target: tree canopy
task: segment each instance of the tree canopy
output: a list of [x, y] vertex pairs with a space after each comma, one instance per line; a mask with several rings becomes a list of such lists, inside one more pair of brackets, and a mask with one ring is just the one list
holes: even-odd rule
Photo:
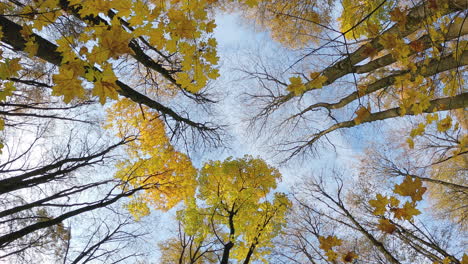
[[[467, 116], [468, 6], [467, 0], [373, 0], [355, 1], [316, 0], [0, 0], [0, 262], [19, 263], [155, 262], [149, 252], [159, 249], [161, 263], [457, 263], [468, 264], [466, 249], [468, 192], [467, 174], [468, 122]], [[223, 60], [216, 37], [216, 20], [233, 13], [247, 28], [269, 33], [261, 41], [275, 44], [235, 60]], [[157, 244], [146, 240], [152, 223], [145, 222], [157, 212], [175, 216], [167, 224], [176, 233]], [[232, 135], [244, 141], [253, 134], [261, 156], [224, 157], [225, 153], [234, 149]], [[354, 164], [326, 167], [320, 158], [332, 152], [346, 152], [341, 143], [348, 144]], [[239, 123], [222, 122], [219, 112], [229, 108], [226, 103], [240, 104], [245, 113], [226, 113]], [[282, 177], [297, 178], [296, 186], [279, 185]], [[234, 86], [219, 78], [221, 73], [237, 77]], [[220, 160], [207, 161], [208, 152]], [[236, 92], [228, 89], [232, 87], [245, 87]], [[146, 252], [139, 244], [152, 248]]]

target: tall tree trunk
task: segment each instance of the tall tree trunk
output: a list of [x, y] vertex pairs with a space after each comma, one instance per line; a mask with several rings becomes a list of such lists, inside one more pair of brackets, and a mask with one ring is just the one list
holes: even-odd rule
[[235, 233], [234, 223], [233, 220], [235, 213], [231, 211], [230, 213], [229, 211], [229, 226], [230, 232], [229, 241], [228, 243], [224, 245], [222, 260], [221, 260], [220, 264], [228, 264], [229, 257], [230, 253], [230, 250], [233, 248], [234, 244], [232, 241], [232, 239]]

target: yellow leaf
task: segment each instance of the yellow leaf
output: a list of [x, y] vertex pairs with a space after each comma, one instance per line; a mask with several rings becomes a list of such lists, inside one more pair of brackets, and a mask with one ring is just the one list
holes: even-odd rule
[[409, 136], [406, 140], [407, 144], [408, 142], [408, 146], [410, 149], [414, 149], [414, 142], [412, 138], [410, 137]]
[[0, 79], [7, 79], [11, 77], [14, 77], [18, 76], [18, 72], [22, 69], [20, 62], [20, 58], [9, 59], [7, 58], [4, 63], [0, 63]]
[[115, 100], [119, 99], [118, 98], [118, 95], [117, 90], [119, 89], [115, 82], [117, 81], [117, 79], [111, 67], [112, 66], [106, 66], [102, 74], [100, 79], [95, 82], [94, 85], [95, 85], [92, 91], [92, 94], [99, 97], [99, 100], [101, 104], [105, 104], [107, 96], [108, 97]]
[[141, 200], [135, 199], [133, 200], [132, 200], [125, 205], [126, 208], [134, 218], [136, 220], [134, 221], [139, 221], [141, 218], [150, 214], [150, 210], [147, 204]]
[[112, 58], [117, 59], [121, 55], [126, 53], [130, 53], [131, 51], [128, 45], [131, 39], [131, 35], [119, 26], [114, 26], [107, 30], [102, 30], [100, 37], [100, 44], [97, 49], [101, 52], [105, 54], [107, 58]]
[[324, 254], [326, 255], [328, 260], [330, 261], [334, 261], [337, 260], [338, 256], [338, 255], [335, 251], [331, 250], [329, 250]]
[[449, 116], [445, 116], [447, 117], [443, 119], [438, 122], [437, 123], [437, 130], [441, 132], [445, 132], [451, 128], [452, 122], [452, 118], [448, 115]]
[[0, 101], [5, 101], [5, 99], [9, 96], [11, 96], [16, 89], [13, 82], [7, 82], [3, 84], [3, 90], [0, 91]]
[[322, 88], [323, 84], [327, 81], [328, 78], [327, 77], [322, 75], [318, 72], [312, 72], [310, 75], [311, 81], [306, 85], [314, 89], [318, 89]]
[[77, 78], [79, 76], [73, 68], [68, 65], [65, 65], [60, 68], [59, 74], [53, 75], [53, 80], [55, 84], [52, 89], [53, 89], [52, 95], [59, 96], [63, 95], [65, 99], [63, 99], [65, 103], [69, 103], [73, 99], [77, 97], [82, 98], [86, 92], [82, 86], [81, 81]]
[[426, 117], [426, 121], [429, 125], [430, 124], [434, 121], [437, 121], [438, 119], [438, 114], [436, 113], [432, 114], [428, 114]]
[[425, 124], [423, 123], [419, 123], [418, 127], [414, 129], [412, 129], [410, 133], [410, 137], [414, 137], [419, 136], [424, 134], [425, 130]]
[[303, 82], [302, 81], [301, 77], [290, 77], [289, 79], [290, 83], [287, 87], [287, 90], [292, 93], [296, 96], [300, 95], [304, 92], [306, 88]]
[[345, 255], [344, 255], [342, 259], [345, 263], [349, 262], [353, 262], [353, 260], [358, 258], [358, 256], [352, 251], [349, 252]]
[[427, 188], [426, 187], [422, 187], [422, 183], [420, 179], [418, 178], [414, 178], [410, 176], [406, 176], [404, 180], [401, 184], [397, 185], [395, 185], [394, 192], [394, 193], [399, 194], [403, 196], [409, 196], [411, 197], [413, 202], [419, 201], [422, 200], [422, 196], [425, 192]]
[[390, 206], [392, 207], [396, 207], [398, 206], [400, 202], [396, 197], [392, 196], [390, 198]]
[[369, 203], [371, 206], [375, 208], [373, 212], [374, 215], [378, 216], [383, 215], [386, 211], [386, 206], [389, 202], [389, 199], [385, 196], [380, 195], [382, 194], [377, 194], [375, 200], [370, 200]]
[[339, 246], [342, 244], [342, 240], [337, 238], [336, 236], [329, 236], [325, 238], [326, 237], [319, 236], [319, 238], [320, 248], [327, 252], [331, 250], [334, 246]]

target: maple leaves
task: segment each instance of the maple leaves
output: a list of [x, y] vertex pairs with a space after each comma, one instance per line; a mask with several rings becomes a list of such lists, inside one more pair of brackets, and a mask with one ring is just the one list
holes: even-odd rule
[[4, 62], [0, 62], [0, 79], [5, 80], [11, 77], [15, 77], [18, 76], [18, 72], [23, 68], [20, 64], [20, 60], [21, 59], [17, 58], [10, 59], [5, 57]]
[[322, 88], [323, 84], [327, 81], [328, 78], [320, 73], [318, 72], [312, 72], [310, 75], [311, 82], [310, 80], [307, 84], [307, 86], [313, 89], [318, 89]]
[[[320, 246], [319, 246], [324, 252], [325, 250], [325, 255], [329, 261], [334, 261], [338, 260], [339, 254], [332, 248], [341, 246], [343, 244], [343, 240], [340, 239], [335, 236], [329, 236], [325, 237], [323, 236], [319, 236], [318, 239]], [[342, 255], [341, 260], [346, 263], [350, 263], [359, 257], [352, 251], [348, 251], [347, 253], [343, 254]]]
[[392, 195], [390, 198], [379, 193], [376, 195], [376, 199], [369, 201], [369, 204], [374, 208], [373, 215], [384, 217], [384, 218], [379, 219], [378, 229], [386, 233], [392, 234], [396, 230], [396, 226], [383, 216], [388, 212], [392, 212], [394, 217], [397, 219], [403, 220], [412, 221], [413, 217], [422, 213], [416, 208], [416, 202], [421, 201], [423, 195], [428, 188], [422, 186], [422, 181], [418, 178], [414, 178], [407, 175], [401, 184], [396, 184], [393, 192], [402, 196], [406, 196], [411, 198], [411, 202], [407, 201], [404, 203], [403, 207], [398, 207], [401, 201]]
[[56, 85], [53, 88], [53, 94], [58, 96], [63, 95], [64, 97], [63, 99], [65, 103], [69, 103], [72, 99], [77, 98], [83, 98], [85, 94], [85, 91], [82, 85], [82, 81], [79, 78], [81, 74], [75, 68], [70, 65], [67, 65], [60, 68], [60, 72], [53, 76], [53, 80]]
[[332, 248], [336, 246], [340, 246], [342, 244], [342, 240], [341, 240], [334, 236], [329, 236], [327, 237], [319, 237], [320, 248], [325, 251], [329, 251], [333, 249]]
[[399, 205], [399, 200], [396, 198], [392, 196], [389, 198], [378, 193], [375, 200], [371, 200], [370, 199], [369, 204], [376, 209], [373, 212], [374, 215], [379, 216], [383, 215], [387, 211], [386, 206], [389, 205], [392, 207], [395, 207]]
[[[222, 263], [227, 264], [230, 258], [247, 263], [251, 260], [261, 259], [267, 252], [261, 249], [271, 245], [271, 240], [277, 236], [286, 222], [286, 213], [292, 204], [284, 193], [271, 194], [281, 176], [277, 169], [269, 166], [262, 159], [255, 159], [247, 155], [242, 158], [236, 159], [229, 158], [223, 161], [207, 161], [200, 170], [197, 181], [198, 185], [197, 199], [193, 198], [185, 200], [185, 209], [177, 211], [177, 218], [182, 223], [185, 233], [190, 236], [194, 236], [194, 241], [201, 242], [214, 239], [222, 248]], [[179, 252], [179, 257], [185, 254]]]
[[303, 83], [302, 78], [298, 76], [290, 77], [289, 80], [290, 84], [286, 87], [286, 90], [290, 92], [295, 96], [299, 96], [309, 89], [318, 89], [322, 88], [323, 84], [327, 81], [327, 77], [320, 74], [320, 73], [316, 72], [312, 72], [310, 75], [311, 80], [306, 83]]
[[[175, 85], [182, 89], [195, 93], [199, 92], [210, 79], [214, 79], [218, 77], [216, 66], [219, 59], [216, 55], [216, 41], [211, 40], [205, 41], [216, 25], [208, 16], [209, 3], [205, 1], [173, 1], [169, 4], [162, 2], [155, 5], [149, 5], [143, 1], [131, 1], [127, 0], [107, 1], [73, 0], [69, 1], [41, 0], [26, 4], [21, 8], [25, 14], [31, 14], [23, 18], [32, 21], [23, 26], [22, 34], [26, 41], [24, 49], [32, 58], [37, 52], [39, 47], [32, 33], [54, 24], [61, 17], [72, 17], [80, 20], [87, 25], [83, 30], [75, 31], [73, 37], [65, 34], [55, 40], [57, 44], [57, 51], [61, 53], [62, 63], [61, 67], [74, 60], [82, 60], [81, 66], [86, 69], [64, 70], [59, 70], [56, 75], [62, 74], [66, 76], [53, 78], [57, 81], [54, 95], [63, 95], [66, 102], [70, 102], [73, 98], [83, 98], [83, 90], [88, 88], [87, 84], [79, 81], [84, 77], [80, 72], [94, 68], [101, 69], [107, 68], [108, 72], [113, 70], [109, 65], [127, 55], [134, 56], [134, 47], [145, 54], [143, 62], [141, 57], [133, 57], [146, 66], [152, 64], [152, 70], [162, 73], [162, 77], [166, 78], [165, 89], [173, 90]], [[117, 97], [112, 90], [116, 87], [107, 81], [95, 83], [92, 94], [99, 97], [101, 104], [109, 98], [117, 101]], [[141, 41], [146, 45], [157, 47], [156, 54], [146, 53], [139, 46]], [[161, 58], [169, 63], [167, 68], [154, 65], [160, 62]], [[178, 59], [170, 58], [170, 54], [177, 54]], [[183, 74], [180, 81], [176, 79], [181, 71]], [[62, 88], [68, 82], [71, 86]], [[177, 69], [172, 72], [171, 66]], [[115, 72], [110, 74], [119, 77]]]
[[356, 113], [356, 117], [354, 120], [355, 123], [358, 124], [359, 124], [371, 115], [371, 108], [370, 106], [366, 107], [362, 106], [356, 110], [355, 115]]
[[115, 131], [120, 138], [135, 137], [135, 140], [128, 144], [126, 150], [128, 158], [119, 162], [115, 177], [123, 180], [132, 186], [147, 186], [147, 190], [143, 193], [135, 195], [134, 199], [127, 207], [137, 220], [148, 213], [148, 205], [158, 209], [168, 210], [181, 201], [193, 197], [196, 185], [196, 171], [187, 155], [174, 149], [166, 135], [164, 123], [158, 118], [159, 114], [147, 108], [141, 108], [127, 99], [122, 99], [108, 110], [108, 123], [106, 127]]
[[413, 216], [418, 215], [421, 213], [418, 209], [415, 208], [416, 204], [413, 202], [406, 202], [402, 208], [392, 208], [391, 210], [394, 214], [395, 218], [400, 219], [409, 220], [407, 221], [412, 220]]
[[100, 35], [99, 43], [96, 48], [92, 55], [96, 56], [94, 58], [96, 62], [102, 62], [106, 61], [110, 58], [117, 59], [122, 55], [127, 53], [131, 53], [131, 49], [127, 46], [132, 38], [131, 34], [127, 32], [118, 25], [108, 28], [98, 28], [95, 34]]
[[276, 41], [287, 47], [294, 48], [304, 47], [308, 44], [318, 42], [318, 37], [310, 32], [320, 32], [324, 29], [319, 24], [326, 23], [330, 18], [326, 11], [328, 6], [317, 4], [319, 2], [294, 0], [286, 1], [256, 0], [243, 0], [231, 2], [237, 2], [241, 9], [245, 11], [244, 16], [248, 19], [254, 21], [260, 21], [262, 27], [266, 29], [270, 32], [272, 38]]
[[426, 187], [422, 187], [422, 181], [418, 178], [414, 178], [410, 176], [406, 176], [404, 180], [401, 184], [395, 185], [394, 192], [394, 193], [399, 194], [402, 196], [407, 196], [411, 197], [412, 201], [415, 202], [422, 200], [422, 196], [425, 192], [427, 189]]
[[306, 87], [304, 83], [302, 81], [301, 77], [290, 77], [289, 79], [290, 83], [287, 87], [287, 90], [297, 96], [298, 95], [302, 94], [306, 89]]
[[109, 64], [102, 73], [95, 71], [93, 72], [95, 73], [93, 77], [95, 81], [94, 86], [92, 93], [99, 97], [100, 104], [105, 104], [106, 98], [110, 98], [114, 100], [118, 99], [117, 91], [118, 87], [116, 84], [117, 78], [112, 70]]

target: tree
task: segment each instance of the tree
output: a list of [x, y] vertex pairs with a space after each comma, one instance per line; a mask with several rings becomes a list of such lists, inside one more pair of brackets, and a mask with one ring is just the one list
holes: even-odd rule
[[[142, 235], [136, 232], [131, 236], [127, 235], [128, 219], [117, 218], [114, 213], [114, 221], [110, 221], [101, 215], [105, 209], [109, 210], [122, 199], [132, 195], [137, 192], [151, 187], [149, 184], [123, 190], [119, 188], [124, 182], [116, 179], [99, 176], [103, 169], [103, 164], [114, 162], [116, 150], [136, 139], [132, 136], [121, 141], [109, 142], [101, 138], [93, 131], [92, 118], [84, 116], [83, 111], [91, 106], [93, 102], [81, 103], [65, 106], [55, 102], [49, 102], [49, 97], [36, 98], [35, 103], [28, 101], [27, 93], [20, 93], [17, 89], [12, 96], [7, 106], [12, 108], [11, 115], [7, 114], [7, 129], [3, 135], [4, 145], [0, 165], [0, 188], [1, 204], [0, 223], [1, 227], [0, 238], [0, 260], [8, 262], [36, 263], [51, 260], [68, 261], [72, 263], [79, 263], [84, 260], [105, 258], [117, 260], [122, 255], [113, 253], [108, 246], [119, 248], [117, 241], [124, 238], [131, 241]], [[88, 236], [83, 230], [88, 224], [94, 222], [89, 231]], [[74, 221], [78, 216], [88, 220], [81, 223]], [[67, 113], [71, 110], [79, 116], [80, 120]], [[126, 257], [137, 256], [139, 253], [130, 253]], [[91, 212], [102, 212], [98, 215], [92, 215]], [[113, 207], [115, 213], [122, 210]], [[81, 124], [78, 130], [76, 123]]]
[[[154, 1], [150, 0], [0, 0], [0, 149], [2, 153], [0, 165], [0, 257], [2, 261], [43, 262], [49, 260], [77, 263], [97, 260], [118, 262], [141, 255], [137, 252], [126, 252], [120, 248], [134, 242], [141, 233], [127, 228], [133, 221], [119, 210], [124, 206], [137, 221], [155, 209], [168, 210], [183, 202], [185, 208], [178, 213], [179, 233], [160, 247], [169, 263], [214, 263], [267, 261], [273, 248], [279, 261], [332, 263], [345, 262], [396, 263], [422, 261], [438, 263], [465, 263], [467, 258], [449, 238], [465, 228], [466, 210], [466, 108], [468, 100], [465, 87], [467, 56], [467, 0], [377, 1], [242, 0], [238, 1], [193, 0]], [[308, 150], [316, 153], [318, 144], [336, 131], [349, 128], [366, 132], [367, 123], [386, 120], [396, 125], [396, 117], [411, 116], [412, 126], [397, 138], [408, 147], [394, 147], [388, 156], [369, 157], [356, 186], [350, 191], [351, 180], [331, 173], [305, 184], [302, 190], [308, 197], [297, 195], [294, 204], [301, 219], [285, 218], [291, 203], [284, 193], [273, 193], [281, 174], [262, 160], [249, 157], [208, 162], [198, 171], [188, 156], [200, 146], [223, 146], [222, 125], [216, 123], [210, 106], [218, 100], [209, 93], [210, 83], [218, 77], [214, 14], [220, 10], [240, 10], [247, 20], [269, 30], [273, 38], [297, 57], [293, 63], [281, 62], [282, 69], [276, 73], [270, 70], [271, 60], [255, 61], [242, 71], [259, 82], [261, 91], [248, 90], [257, 112], [252, 121], [260, 121], [261, 132], [269, 131], [279, 150], [287, 151], [284, 160]], [[425, 194], [429, 192], [443, 230], [429, 224], [421, 207]], [[394, 158], [405, 151], [410, 152], [407, 164]], [[280, 233], [292, 242], [275, 241]]]
[[[290, 23], [298, 27], [295, 32], [303, 32], [303, 22], [313, 25], [306, 41], [300, 41], [303, 48], [294, 64], [283, 66], [282, 75], [269, 70], [268, 59], [254, 62], [242, 70], [250, 78], [257, 79], [262, 90], [258, 93], [248, 92], [259, 113], [252, 118], [265, 130], [270, 129], [272, 134], [287, 130], [289, 134], [285, 138], [276, 136], [274, 143], [292, 156], [307, 151], [315, 151], [318, 142], [334, 131], [376, 121], [427, 113], [444, 112], [434, 121], [441, 126], [446, 122], [445, 115], [453, 116], [453, 110], [466, 108], [468, 100], [464, 87], [466, 75], [464, 70], [467, 63], [466, 42], [462, 40], [468, 29], [465, 19], [467, 5], [466, 1], [418, 1], [409, 3], [402, 1], [365, 1], [357, 5], [352, 1], [342, 1], [342, 13], [329, 19], [330, 14], [319, 7], [324, 3], [312, 4], [308, 1], [300, 1], [287, 7], [266, 4], [265, 18], [273, 16], [284, 23]], [[329, 125], [325, 128], [313, 127], [314, 123]], [[314, 53], [328, 54], [315, 60]], [[316, 19], [308, 18], [309, 13], [316, 13]], [[333, 22], [335, 18], [339, 21], [339, 30]], [[290, 140], [291, 130], [298, 135]], [[310, 10], [308, 14], [299, 10]]]
[[218, 262], [225, 264], [232, 260], [247, 264], [255, 260], [261, 260], [266, 253], [267, 248], [272, 247], [271, 240], [278, 234], [285, 223], [284, 218], [290, 202], [283, 193], [271, 193], [280, 179], [280, 175], [277, 170], [269, 166], [262, 159], [255, 159], [249, 156], [245, 156], [240, 159], [229, 158], [224, 161], [212, 161], [205, 163], [198, 178], [199, 189], [198, 202], [194, 200], [187, 204], [185, 209], [178, 212], [178, 218], [183, 228], [183, 233], [179, 232], [179, 236], [163, 243], [168, 246], [163, 251], [167, 262], [176, 263], [216, 263], [211, 255], [216, 254]]
[[[53, 75], [52, 95], [64, 96], [64, 102], [69, 102], [75, 98], [85, 98], [93, 95], [98, 97], [103, 105], [107, 98], [116, 99], [118, 94], [128, 98], [137, 103], [145, 105], [158, 112], [166, 121], [174, 120], [173, 134], [190, 127], [198, 131], [203, 135], [214, 131], [215, 127], [210, 127], [209, 123], [198, 123], [180, 114], [149, 97], [163, 93], [181, 91], [190, 98], [188, 91], [195, 93], [205, 86], [207, 80], [216, 76], [216, 70], [211, 68], [217, 61], [214, 48], [215, 42], [193, 42], [207, 32], [211, 32], [213, 27], [207, 16], [203, 5], [187, 6], [186, 2], [170, 6], [167, 19], [185, 19], [186, 23], [160, 23], [158, 30], [152, 30], [150, 21], [139, 19], [145, 17], [156, 19], [160, 16], [166, 16], [164, 6], [150, 9], [141, 2], [124, 1], [96, 4], [92, 1], [38, 1], [21, 3], [15, 2], [1, 3], [5, 12], [0, 23], [3, 30], [2, 41], [11, 46], [15, 57], [5, 57], [4, 67], [9, 67], [8, 71], [3, 71], [3, 79], [15, 82], [28, 82], [15, 77], [21, 75], [20, 51], [27, 51], [27, 57], [37, 57], [59, 67], [59, 72]], [[114, 67], [112, 60], [120, 60], [139, 64], [147, 69], [148, 83], [135, 83], [151, 88], [146, 96], [118, 79], [118, 71], [126, 70], [135, 71], [136, 76], [145, 76], [145, 72], [133, 67]], [[49, 30], [54, 33], [46, 36], [54, 40], [49, 40], [35, 33], [44, 30]], [[191, 98], [201, 102], [210, 101], [200, 94], [196, 94]], [[188, 21], [186, 16], [196, 14], [197, 20]], [[172, 32], [169, 40], [162, 35], [165, 31]], [[194, 50], [200, 52], [196, 61], [192, 58]], [[85, 84], [95, 86], [86, 93]], [[182, 59], [189, 59], [183, 65], [176, 63]], [[98, 14], [107, 14], [106, 20]], [[176, 74], [183, 77], [176, 81]], [[186, 8], [190, 13], [181, 13]], [[96, 9], [87, 9], [92, 5]], [[183, 28], [190, 25], [190, 30]], [[64, 25], [65, 21], [73, 21]], [[189, 30], [190, 34], [182, 33]], [[148, 32], [152, 32], [151, 39]], [[125, 21], [124, 16], [130, 21]], [[194, 72], [192, 67], [197, 68]]]
[[[457, 234], [455, 226], [438, 223], [430, 224], [433, 220], [420, 217], [421, 212], [418, 205], [426, 189], [418, 179], [413, 179], [409, 176], [395, 184], [377, 179], [361, 178], [353, 185], [347, 183], [348, 179], [341, 173], [334, 171], [333, 175], [316, 175], [305, 180], [296, 193], [294, 201], [293, 212], [289, 217], [289, 224], [280, 237], [278, 247], [275, 251], [273, 262], [284, 263], [354, 263], [359, 262], [382, 263], [464, 263], [467, 257], [463, 253], [463, 246], [458, 239], [464, 234]], [[331, 176], [335, 183], [331, 184], [329, 180]], [[388, 185], [392, 186], [393, 190], [389, 191]]]

